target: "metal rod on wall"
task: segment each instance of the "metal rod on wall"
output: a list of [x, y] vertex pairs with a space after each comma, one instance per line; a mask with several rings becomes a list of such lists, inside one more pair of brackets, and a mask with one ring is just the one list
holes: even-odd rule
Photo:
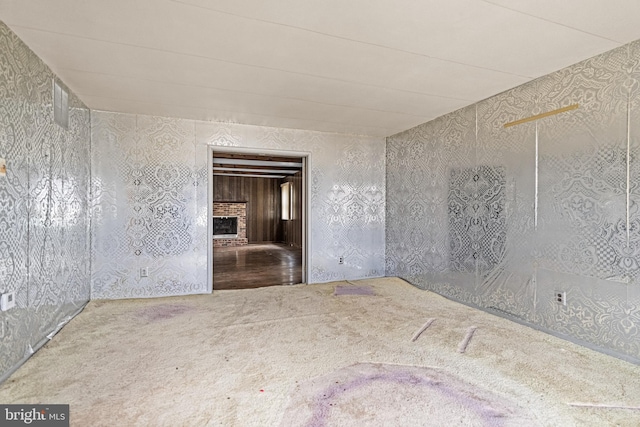
[[510, 122], [503, 125], [504, 129], [510, 127], [536, 120], [554, 115], [573, 110], [579, 108], [579, 104], [573, 104], [571, 105], [554, 110], [539, 114], [526, 118]]

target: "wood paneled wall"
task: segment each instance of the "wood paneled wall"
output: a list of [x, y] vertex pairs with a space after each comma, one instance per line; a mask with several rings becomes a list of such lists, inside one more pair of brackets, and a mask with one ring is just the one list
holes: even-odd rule
[[303, 183], [302, 176], [302, 172], [299, 171], [294, 175], [281, 180], [280, 183], [289, 182], [292, 187], [292, 208], [293, 212], [292, 219], [287, 221], [281, 220], [282, 226], [282, 232], [281, 241], [288, 245], [292, 245], [298, 247], [302, 247], [302, 209], [303, 205], [302, 194], [302, 187]]
[[249, 243], [270, 242], [281, 241], [281, 222], [280, 217], [280, 179], [227, 176], [213, 176], [213, 184], [214, 202], [229, 202], [234, 201], [247, 202], [247, 236]]

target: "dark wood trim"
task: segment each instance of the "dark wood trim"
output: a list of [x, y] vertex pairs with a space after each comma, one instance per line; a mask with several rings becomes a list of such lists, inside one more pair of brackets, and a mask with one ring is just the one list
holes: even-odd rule
[[234, 159], [249, 160], [271, 161], [278, 162], [299, 162], [302, 160], [298, 157], [289, 157], [266, 155], [249, 154], [237, 153], [232, 153], [220, 152], [214, 151], [213, 157], [216, 158]]

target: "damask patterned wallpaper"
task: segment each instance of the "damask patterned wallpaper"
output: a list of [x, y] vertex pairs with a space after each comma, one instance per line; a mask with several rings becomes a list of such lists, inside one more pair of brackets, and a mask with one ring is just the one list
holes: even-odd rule
[[[207, 179], [208, 145], [309, 152], [311, 156], [311, 179], [310, 283], [384, 276], [385, 190], [385, 139], [305, 131], [101, 112], [93, 111], [92, 116], [93, 218], [92, 237], [92, 298], [152, 297], [207, 292]], [[140, 278], [139, 269], [149, 267], [149, 277]], [[338, 256], [345, 256], [345, 265], [338, 265]]]
[[0, 293], [15, 292], [17, 307], [0, 314], [0, 380], [36, 349], [63, 322], [83, 306], [90, 296], [89, 217], [90, 150], [90, 112], [73, 94], [69, 94], [70, 117], [68, 131], [53, 122], [52, 100], [54, 73], [0, 21], [0, 158], [6, 159], [6, 176], [0, 176]]
[[[640, 120], [640, 42], [636, 42], [539, 79], [387, 139], [386, 275], [403, 277], [415, 285], [635, 361], [640, 361]], [[505, 123], [577, 103], [579, 109], [504, 129]], [[566, 305], [555, 302], [555, 291], [566, 292]]]

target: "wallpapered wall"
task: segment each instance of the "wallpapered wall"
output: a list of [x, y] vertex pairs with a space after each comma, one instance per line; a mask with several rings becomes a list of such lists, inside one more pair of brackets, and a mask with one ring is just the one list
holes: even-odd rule
[[6, 159], [7, 176], [0, 176], [0, 293], [15, 292], [17, 307], [0, 314], [0, 380], [35, 350], [57, 326], [84, 305], [90, 298], [89, 219], [88, 211], [90, 168], [90, 112], [71, 92], [69, 98], [70, 114], [68, 131], [53, 122], [52, 96], [54, 73], [12, 33], [4, 23], [0, 22], [0, 158]]
[[[208, 145], [311, 152], [311, 248], [310, 283], [384, 276], [385, 190], [385, 139], [325, 133], [101, 112], [92, 114], [92, 158], [94, 199], [93, 206], [92, 257], [93, 263], [92, 298], [110, 298], [151, 297], [207, 292], [207, 161]], [[140, 267], [149, 267], [149, 278], [139, 278]], [[345, 255], [345, 265], [339, 265], [337, 258]]]
[[[400, 276], [421, 287], [633, 360], [640, 360], [640, 43], [636, 42], [544, 77], [387, 139], [386, 274]], [[577, 103], [580, 109], [504, 129], [505, 123]], [[566, 306], [554, 301], [555, 291], [566, 292]]]

